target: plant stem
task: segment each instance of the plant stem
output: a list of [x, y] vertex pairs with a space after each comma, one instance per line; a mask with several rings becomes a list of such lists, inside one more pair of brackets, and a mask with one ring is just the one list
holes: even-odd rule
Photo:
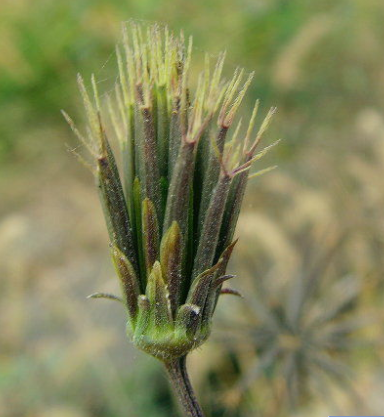
[[166, 368], [174, 391], [179, 400], [185, 412], [187, 417], [204, 417], [202, 410], [196, 398], [187, 372], [186, 365], [186, 356], [183, 357], [171, 362], [165, 363]]

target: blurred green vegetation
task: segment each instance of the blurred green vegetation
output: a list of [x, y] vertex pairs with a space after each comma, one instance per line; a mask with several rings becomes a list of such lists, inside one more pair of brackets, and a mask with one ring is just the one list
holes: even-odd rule
[[[211, 0], [188, 2], [180, 0], [69, 0], [1, 0], [0, 9], [0, 185], [2, 192], [0, 211], [0, 327], [0, 414], [9, 417], [167, 416], [175, 413], [163, 373], [154, 361], [133, 350], [124, 337], [123, 315], [116, 306], [83, 300], [95, 290], [112, 290], [116, 284], [108, 257], [107, 238], [92, 180], [67, 151], [65, 143], [77, 146], [59, 111], [64, 108], [77, 119], [81, 118], [75, 73], [82, 72], [87, 78], [93, 72], [108, 85], [115, 75], [114, 45], [119, 38], [121, 22], [129, 19], [161, 22], [194, 37], [195, 53], [228, 51], [227, 72], [238, 65], [257, 72], [249, 100], [260, 98], [264, 109], [276, 104], [280, 110], [268, 137], [283, 137], [283, 142], [266, 163], [277, 162], [279, 169], [251, 184], [239, 229], [240, 241], [233, 269], [239, 276], [237, 285], [249, 294], [245, 301], [229, 300], [220, 304], [221, 317], [215, 327], [223, 329], [239, 315], [257, 328], [261, 320], [243, 310], [242, 303], [253, 306], [249, 281], [259, 282], [263, 275], [288, 282], [304, 259], [306, 247], [319, 245], [319, 254], [327, 251], [328, 240], [345, 232], [347, 237], [326, 278], [336, 281], [347, 274], [356, 277], [362, 286], [357, 304], [360, 315], [369, 317], [368, 324], [357, 336], [365, 345], [344, 358], [359, 375], [353, 382], [354, 389], [370, 405], [362, 411], [379, 414], [384, 407], [378, 387], [384, 383], [382, 340], [383, 319], [384, 227], [384, 57], [384, 3], [380, 0]], [[255, 382], [248, 395], [230, 402], [247, 364], [258, 360], [257, 348], [241, 340], [235, 349], [227, 349], [218, 329], [210, 344], [191, 358], [191, 371], [209, 416], [245, 417], [258, 415], [256, 409], [274, 415], [275, 409], [267, 406], [282, 400], [281, 374], [274, 379], [274, 394], [258, 388], [266, 381]], [[309, 412], [328, 415], [334, 412], [313, 395], [294, 414]], [[336, 400], [342, 412], [355, 414], [354, 405], [335, 388]], [[293, 415], [293, 411], [281, 403], [280, 415]], [[327, 309], [327, 295], [318, 302]], [[275, 289], [272, 284], [269, 294], [273, 299]]]

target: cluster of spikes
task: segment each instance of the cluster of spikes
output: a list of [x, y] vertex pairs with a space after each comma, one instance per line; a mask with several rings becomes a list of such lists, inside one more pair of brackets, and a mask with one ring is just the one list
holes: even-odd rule
[[[232, 130], [236, 114], [253, 77], [238, 68], [230, 81], [223, 81], [222, 75], [225, 53], [221, 53], [212, 67], [208, 55], [194, 88], [190, 87], [192, 39], [186, 42], [183, 35], [176, 36], [167, 29], [155, 25], [145, 28], [135, 23], [123, 28], [123, 42], [116, 50], [119, 73], [113, 92], [99, 96], [97, 83], [93, 75], [88, 91], [80, 75], [78, 81], [88, 121], [84, 134], [80, 133], [68, 115], [64, 115], [78, 138], [88, 150], [91, 162], [78, 155], [91, 168], [95, 175], [109, 233], [112, 258], [121, 284], [122, 299], [128, 314], [127, 333], [138, 347], [165, 362], [181, 357], [204, 342], [210, 333], [211, 321], [220, 294], [238, 294], [235, 290], [223, 287], [223, 283], [234, 276], [225, 273], [235, 243], [234, 233], [248, 179], [267, 170], [249, 174], [252, 163], [264, 155], [271, 146], [257, 152], [258, 145], [276, 109], [270, 110], [255, 133], [254, 128], [258, 107], [256, 102], [248, 126], [243, 131], [240, 120]], [[96, 293], [93, 297], [119, 298], [108, 294]]]

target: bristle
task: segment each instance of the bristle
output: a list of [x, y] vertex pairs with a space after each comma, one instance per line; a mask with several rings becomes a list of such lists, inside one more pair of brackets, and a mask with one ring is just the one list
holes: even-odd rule
[[115, 83], [115, 95], [119, 112], [120, 117], [124, 128], [124, 134], [126, 134], [128, 126], [127, 113], [126, 109], [127, 105], [123, 102], [123, 99], [121, 91], [119, 84]]
[[266, 147], [260, 151], [249, 160], [248, 161], [241, 165], [232, 172], [235, 174], [239, 174], [239, 173], [249, 169], [253, 163], [263, 157], [266, 153], [280, 142], [280, 140], [278, 140]]
[[131, 102], [126, 75], [125, 71], [124, 70], [124, 66], [123, 61], [119, 47], [117, 45], [116, 49], [116, 53], [119, 72], [119, 78], [123, 94], [124, 102], [125, 106], [126, 106]]
[[256, 138], [249, 151], [247, 152], [252, 155], [255, 151], [263, 135], [268, 128], [273, 116], [276, 113], [277, 109], [276, 107], [272, 107], [267, 114], [262, 123], [260, 127], [256, 136]]
[[107, 99], [107, 106], [111, 122], [115, 132], [115, 134], [120, 144], [125, 140], [125, 136], [123, 132], [121, 124], [119, 124], [119, 121], [111, 100], [110, 96], [108, 94]]
[[224, 120], [224, 124], [229, 127], [232, 123], [236, 113], [251, 83], [254, 76], [254, 75], [253, 71], [248, 77], [246, 81], [233, 103], [229, 111]]
[[259, 99], [257, 99], [255, 104], [253, 110], [249, 123], [246, 135], [244, 140], [243, 153], [247, 148], [248, 150], [248, 146], [251, 135], [254, 128], [255, 123], [258, 112], [260, 102]]
[[236, 69], [234, 75], [232, 79], [228, 85], [226, 91], [224, 95], [224, 99], [221, 111], [219, 117], [219, 122], [221, 125], [225, 125], [225, 119], [227, 115], [228, 109], [229, 108], [239, 86], [244, 73], [244, 69]]
[[97, 152], [94, 147], [94, 143], [85, 138], [79, 131], [76, 126], [75, 124], [68, 114], [63, 110], [61, 112], [71, 129], [79, 140], [87, 149], [91, 154], [91, 155], [95, 157], [97, 156]]
[[94, 74], [92, 74], [91, 79], [92, 86], [94, 98], [95, 103], [97, 112], [100, 114], [101, 112], [101, 108], [99, 95], [98, 91], [97, 84]]
[[99, 137], [99, 124], [97, 114], [92, 103], [90, 99], [82, 77], [79, 73], [77, 79], [79, 88], [83, 101], [84, 106], [86, 111], [91, 131], [94, 136], [94, 140], [98, 141], [97, 140]]
[[96, 174], [96, 171], [93, 165], [87, 161], [86, 160], [85, 158], [74, 149], [68, 146], [67, 145], [67, 150], [72, 154], [73, 154], [78, 161], [87, 169], [93, 174]]
[[274, 165], [258, 171], [250, 175], [249, 176], [249, 180], [253, 179], [254, 178], [258, 177], [267, 173], [277, 168], [277, 165]]

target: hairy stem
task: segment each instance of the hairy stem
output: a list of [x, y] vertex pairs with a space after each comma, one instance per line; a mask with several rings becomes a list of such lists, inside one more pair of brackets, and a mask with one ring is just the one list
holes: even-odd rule
[[166, 368], [174, 391], [185, 412], [187, 417], [204, 417], [203, 413], [199, 404], [198, 403], [189, 379], [186, 367], [186, 356], [171, 362], [165, 363]]

